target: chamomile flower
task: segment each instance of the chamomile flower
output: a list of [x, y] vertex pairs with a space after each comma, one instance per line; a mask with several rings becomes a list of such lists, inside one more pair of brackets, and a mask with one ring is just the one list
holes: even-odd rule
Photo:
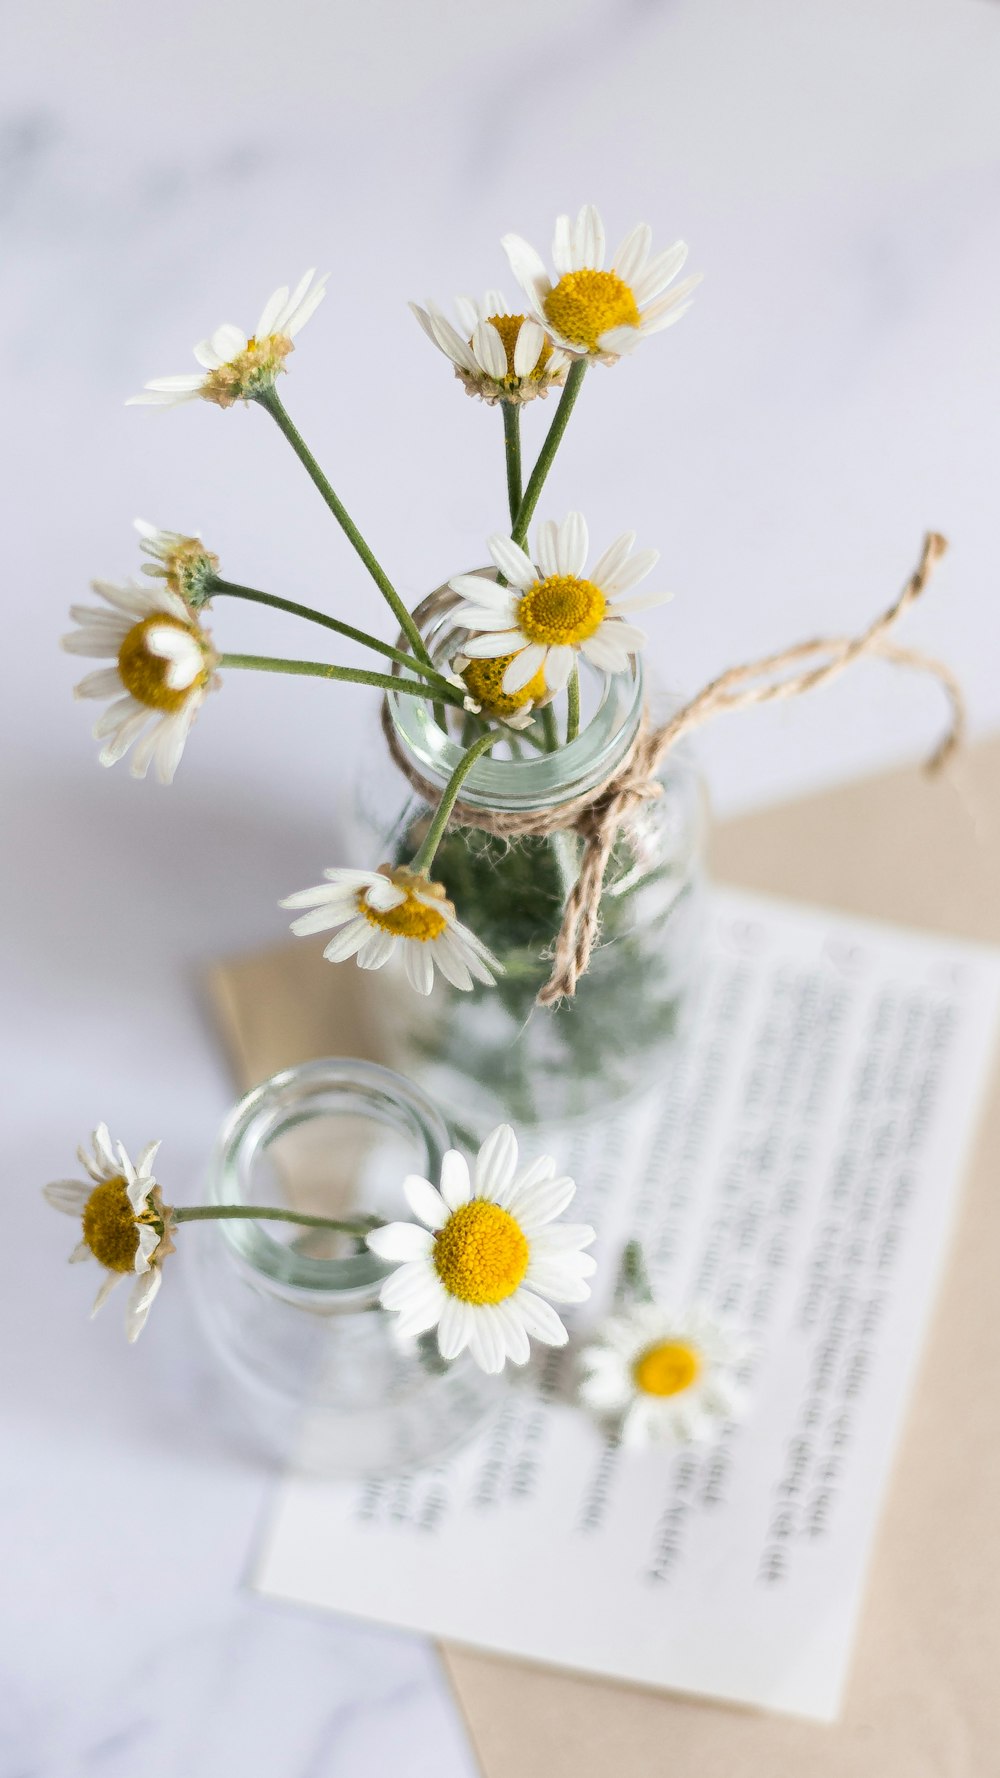
[[528, 684], [512, 694], [503, 691], [503, 677], [514, 656], [501, 656], [489, 659], [471, 659], [460, 653], [453, 660], [459, 685], [468, 693], [467, 707], [471, 704], [476, 712], [504, 723], [507, 728], [521, 730], [530, 727], [534, 719], [533, 711], [550, 700], [543, 673], [541, 669]]
[[537, 567], [518, 544], [498, 533], [487, 542], [495, 565], [509, 584], [504, 587], [475, 573], [456, 576], [448, 584], [462, 599], [453, 612], [454, 620], [473, 633], [461, 644], [463, 656], [473, 660], [507, 659], [501, 682], [502, 693], [512, 696], [533, 683], [541, 672], [548, 692], [554, 695], [566, 685], [579, 651], [596, 667], [613, 673], [627, 669], [629, 657], [645, 643], [644, 633], [624, 620], [623, 613], [664, 603], [669, 594], [630, 595], [659, 559], [655, 549], [632, 553], [635, 533], [623, 534], [599, 559], [589, 577], [583, 576], [590, 544], [586, 523], [580, 513], [570, 513], [560, 526], [550, 520], [539, 526], [536, 538]]
[[53, 1207], [80, 1220], [83, 1236], [70, 1256], [71, 1263], [94, 1257], [106, 1272], [91, 1313], [96, 1314], [122, 1277], [132, 1275], [136, 1278], [126, 1306], [126, 1330], [129, 1341], [134, 1341], [141, 1332], [162, 1280], [161, 1267], [166, 1256], [173, 1251], [171, 1210], [165, 1204], [152, 1170], [159, 1142], [150, 1143], [142, 1150], [134, 1166], [121, 1142], [113, 1144], [106, 1124], [101, 1124], [92, 1136], [92, 1153], [80, 1147], [77, 1155], [91, 1183], [70, 1179], [57, 1180], [44, 1187], [44, 1196]]
[[631, 1445], [672, 1444], [706, 1440], [727, 1421], [739, 1416], [745, 1402], [736, 1376], [749, 1351], [746, 1344], [726, 1324], [699, 1306], [675, 1313], [655, 1303], [642, 1303], [604, 1322], [595, 1341], [580, 1354], [584, 1374], [579, 1386], [580, 1401], [597, 1417], [614, 1428], [623, 1443]]
[[201, 398], [227, 409], [238, 400], [250, 401], [272, 388], [293, 348], [294, 339], [324, 297], [328, 274], [318, 279], [312, 269], [306, 272], [292, 293], [283, 285], [269, 297], [252, 336], [230, 323], [224, 323], [193, 349], [201, 371], [157, 378], [145, 384], [143, 392], [128, 399], [126, 405], [144, 404], [170, 406]]
[[292, 931], [300, 936], [336, 928], [323, 954], [334, 963], [355, 956], [360, 968], [381, 969], [401, 946], [407, 977], [417, 992], [427, 995], [433, 986], [435, 966], [456, 989], [470, 991], [476, 982], [491, 986], [502, 967], [486, 946], [458, 921], [443, 886], [404, 867], [392, 869], [387, 866], [378, 871], [337, 868], [325, 871], [326, 883], [294, 893], [279, 904], [286, 908], [306, 908], [310, 910], [292, 922]]
[[219, 568], [219, 557], [205, 547], [199, 535], [190, 536], [172, 531], [162, 530], [141, 519], [136, 519], [133, 524], [140, 537], [140, 550], [152, 560], [143, 564], [143, 573], [162, 580], [193, 609], [200, 609], [208, 600], [211, 582]]
[[99, 758], [102, 765], [111, 766], [133, 746], [131, 773], [142, 778], [154, 757], [160, 782], [171, 783], [193, 721], [215, 679], [216, 655], [209, 634], [183, 599], [166, 584], [117, 586], [96, 581], [91, 585], [109, 607], [73, 606], [70, 614], [80, 627], [61, 639], [63, 648], [73, 654], [113, 660], [113, 665], [88, 674], [74, 689], [77, 697], [113, 700], [94, 726], [93, 736], [105, 743]]
[[687, 249], [683, 241], [650, 258], [652, 235], [648, 224], [638, 224], [622, 242], [609, 269], [605, 269], [605, 235], [600, 215], [594, 206], [583, 206], [574, 225], [566, 214], [557, 218], [553, 246], [554, 281], [536, 250], [518, 235], [506, 235], [502, 242], [513, 272], [528, 297], [532, 313], [559, 347], [572, 357], [594, 357], [610, 363], [632, 350], [639, 340], [670, 326], [684, 313], [698, 277], [690, 277], [668, 292], [668, 287], [686, 262]]
[[420, 1224], [394, 1222], [370, 1233], [366, 1242], [376, 1254], [399, 1265], [381, 1287], [380, 1304], [399, 1315], [398, 1332], [406, 1339], [436, 1328], [440, 1357], [450, 1361], [466, 1349], [485, 1372], [500, 1373], [507, 1358], [520, 1365], [529, 1358], [529, 1336], [551, 1347], [566, 1344], [567, 1331], [550, 1303], [576, 1303], [588, 1298], [595, 1262], [584, 1250], [595, 1238], [590, 1226], [556, 1223], [574, 1196], [575, 1184], [568, 1176], [556, 1176], [556, 1160], [546, 1155], [519, 1172], [517, 1143], [512, 1129], [502, 1124], [483, 1142], [472, 1175], [464, 1158], [454, 1150], [444, 1156], [439, 1189], [423, 1178], [410, 1176], [403, 1182], [407, 1201]]
[[565, 382], [569, 361], [566, 353], [553, 347], [543, 326], [537, 320], [510, 311], [501, 293], [491, 290], [479, 304], [464, 296], [454, 300], [460, 331], [455, 328], [438, 307], [429, 301], [425, 310], [411, 303], [410, 308], [431, 341], [450, 359], [468, 394], [494, 404], [498, 401], [524, 403]]

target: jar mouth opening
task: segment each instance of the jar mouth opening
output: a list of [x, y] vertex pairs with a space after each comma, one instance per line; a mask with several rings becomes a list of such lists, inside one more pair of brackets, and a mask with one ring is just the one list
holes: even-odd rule
[[[209, 1191], [213, 1203], [279, 1206], [339, 1218], [372, 1211], [387, 1220], [411, 1217], [401, 1188], [404, 1177], [415, 1172], [435, 1182], [452, 1135], [432, 1101], [410, 1081], [377, 1064], [353, 1058], [330, 1057], [285, 1069], [251, 1090], [233, 1107], [221, 1131]], [[338, 1238], [299, 1225], [242, 1218], [216, 1222], [221, 1238], [258, 1277], [288, 1296], [323, 1297], [346, 1311], [374, 1306], [381, 1283], [394, 1268], [366, 1249], [326, 1256], [315, 1248]], [[334, 1201], [326, 1202], [327, 1176], [335, 1189]]]
[[[629, 672], [613, 674], [596, 668], [580, 654], [582, 725], [577, 738], [552, 752], [539, 751], [525, 741], [518, 757], [481, 756], [462, 784], [461, 797], [465, 803], [482, 809], [533, 810], [559, 804], [600, 785], [612, 774], [637, 734], [643, 711], [643, 671], [640, 656], [632, 656]], [[405, 755], [428, 781], [441, 789], [457, 767], [465, 750], [459, 737], [445, 730], [436, 718], [432, 701], [389, 691], [387, 705], [395, 737]], [[434, 663], [447, 671], [465, 636], [446, 611], [425, 626], [424, 633]], [[445, 586], [430, 598], [444, 602], [448, 590]]]

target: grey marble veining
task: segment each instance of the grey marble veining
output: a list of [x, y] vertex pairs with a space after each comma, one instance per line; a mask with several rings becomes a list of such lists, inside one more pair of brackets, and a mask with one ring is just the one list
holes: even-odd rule
[[[251, 324], [269, 290], [314, 263], [334, 269], [329, 299], [299, 341], [286, 391], [289, 405], [409, 600], [476, 561], [504, 513], [500, 419], [467, 400], [406, 313], [405, 299], [510, 284], [497, 238], [515, 228], [547, 250], [553, 214], [593, 197], [616, 237], [645, 215], [662, 244], [682, 232], [706, 280], [688, 317], [618, 370], [595, 375], [550, 481], [551, 513], [582, 507], [596, 539], [632, 527], [659, 549], [673, 604], [649, 615], [650, 657], [666, 685], [689, 691], [723, 667], [814, 631], [866, 623], [904, 581], [928, 525], [950, 533], [954, 548], [906, 638], [953, 660], [980, 725], [1000, 721], [996, 490], [1000, 451], [1000, 122], [1000, 11], [980, 0], [882, 0], [861, 8], [767, 0], [510, 0], [501, 12], [453, 5], [243, 4], [32, 8], [8, 6], [0, 81], [0, 278], [5, 356], [3, 798], [4, 1200], [0, 1264], [4, 1365], [0, 1435], [0, 1778], [383, 1778], [470, 1778], [475, 1765], [432, 1650], [413, 1638], [256, 1601], [244, 1581], [271, 1484], [220, 1427], [184, 1296], [182, 1255], [137, 1349], [125, 1349], [115, 1302], [92, 1328], [85, 1319], [93, 1279], [62, 1269], [65, 1227], [35, 1195], [100, 1116], [132, 1143], [162, 1133], [164, 1173], [180, 1198], [194, 1196], [230, 1088], [198, 1002], [197, 975], [207, 958], [283, 935], [277, 898], [337, 862], [337, 809], [375, 734], [373, 711], [316, 685], [229, 683], [201, 718], [172, 791], [100, 770], [57, 638], [89, 575], [135, 572], [131, 517], [204, 532], [233, 576], [381, 621], [363, 577], [298, 468], [260, 413], [195, 408], [160, 416], [121, 406], [148, 376], [190, 368], [190, 344], [226, 317]], [[701, 743], [717, 804], [738, 808], [916, 752], [939, 732], [936, 694], [870, 667], [816, 703], [720, 727]], [[281, 649], [268, 618], [232, 610], [213, 619], [224, 647]], [[546, 418], [539, 402], [525, 420], [529, 450]]]

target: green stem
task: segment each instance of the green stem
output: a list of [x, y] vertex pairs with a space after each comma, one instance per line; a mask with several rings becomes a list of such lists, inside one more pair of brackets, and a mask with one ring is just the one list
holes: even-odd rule
[[570, 369], [559, 402], [520, 503], [512, 532], [513, 541], [524, 548], [528, 527], [535, 510], [540, 493], [565, 430], [587, 369], [588, 360], [584, 357], [575, 360]]
[[[373, 686], [386, 691], [396, 692], [427, 699], [429, 687], [422, 682], [399, 675], [386, 675], [363, 669], [348, 668], [328, 663], [243, 654], [224, 653], [217, 658], [220, 668], [256, 670], [317, 677]], [[454, 687], [445, 684], [434, 688], [434, 696], [459, 708], [463, 708], [463, 697]]]
[[626, 1307], [631, 1303], [647, 1304], [653, 1302], [653, 1297], [641, 1245], [638, 1241], [630, 1240], [623, 1249], [615, 1294], [615, 1307], [619, 1309]]
[[559, 745], [559, 738], [554, 709], [552, 704], [546, 704], [540, 713], [545, 749], [548, 753], [556, 751]]
[[302, 618], [333, 631], [365, 646], [433, 681], [446, 683], [445, 676], [407, 652], [397, 649], [364, 631], [315, 609], [287, 599], [213, 576], [208, 587], [209, 597], [228, 596], [272, 607]]
[[426, 873], [429, 869], [445, 831], [462, 783], [480, 756], [497, 743], [502, 738], [498, 730], [488, 730], [465, 753], [448, 782], [427, 833], [409, 868], [416, 873]]
[[574, 667], [567, 685], [567, 702], [566, 739], [567, 745], [579, 736], [580, 720], [580, 689], [578, 668]]
[[522, 477], [520, 423], [521, 406], [519, 402], [501, 401], [504, 429], [508, 501], [511, 525], [516, 526], [522, 497]]
[[284, 407], [276, 389], [271, 386], [262, 391], [256, 398], [261, 406], [270, 414], [290, 444], [326, 503], [387, 601], [416, 655], [427, 664], [431, 664], [430, 657], [418, 627], [348, 513]]
[[171, 1220], [176, 1223], [222, 1219], [275, 1220], [311, 1227], [322, 1228], [358, 1237], [362, 1237], [381, 1225], [381, 1218], [367, 1216], [349, 1220], [341, 1220], [269, 1207], [238, 1205], [208, 1205], [171, 1208]]

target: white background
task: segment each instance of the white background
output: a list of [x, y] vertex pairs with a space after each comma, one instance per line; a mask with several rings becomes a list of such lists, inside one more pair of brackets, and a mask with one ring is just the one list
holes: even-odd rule
[[[1000, 719], [997, 484], [1000, 471], [1000, 115], [1000, 11], [992, 0], [601, 0], [514, 0], [490, 9], [454, 0], [147, 5], [7, 2], [0, 63], [4, 504], [4, 1036], [4, 1418], [0, 1774], [135, 1774], [377, 1774], [405, 1750], [409, 1778], [457, 1778], [469, 1768], [430, 1656], [418, 1644], [248, 1604], [235, 1593], [262, 1484], [210, 1425], [177, 1267], [140, 1348], [124, 1350], [117, 1305], [92, 1329], [82, 1319], [91, 1278], [60, 1270], [66, 1229], [36, 1199], [36, 1184], [67, 1169], [76, 1140], [102, 1115], [129, 1143], [164, 1134], [164, 1176], [179, 1197], [192, 1196], [229, 1089], [197, 1003], [197, 971], [209, 956], [282, 936], [278, 897], [338, 861], [334, 812], [374, 727], [366, 697], [318, 684], [232, 678], [203, 715], [172, 790], [101, 771], [58, 639], [89, 575], [134, 572], [133, 515], [204, 533], [231, 575], [377, 622], [375, 595], [283, 442], [261, 413], [196, 406], [161, 415], [121, 406], [148, 376], [191, 368], [190, 345], [226, 317], [250, 327], [270, 289], [314, 263], [333, 272], [329, 298], [301, 338], [284, 391], [290, 408], [408, 600], [483, 557], [482, 537], [504, 520], [500, 416], [468, 401], [406, 311], [405, 299], [508, 284], [498, 236], [514, 228], [546, 250], [555, 212], [596, 200], [615, 240], [646, 217], [663, 245], [682, 233], [705, 280], [689, 316], [620, 367], [593, 373], [546, 493], [542, 516], [580, 506], [598, 543], [628, 527], [659, 548], [674, 603], [648, 617], [651, 658], [668, 686], [689, 692], [720, 668], [805, 635], [864, 624], [897, 591], [932, 525], [954, 545], [906, 639], [948, 654], [982, 727]], [[702, 741], [717, 807], [740, 808], [920, 751], [941, 721], [935, 691], [871, 665], [813, 703], [734, 720]], [[296, 626], [230, 606], [215, 620], [224, 647], [308, 652]], [[552, 405], [534, 404], [525, 433], [536, 440]]]

